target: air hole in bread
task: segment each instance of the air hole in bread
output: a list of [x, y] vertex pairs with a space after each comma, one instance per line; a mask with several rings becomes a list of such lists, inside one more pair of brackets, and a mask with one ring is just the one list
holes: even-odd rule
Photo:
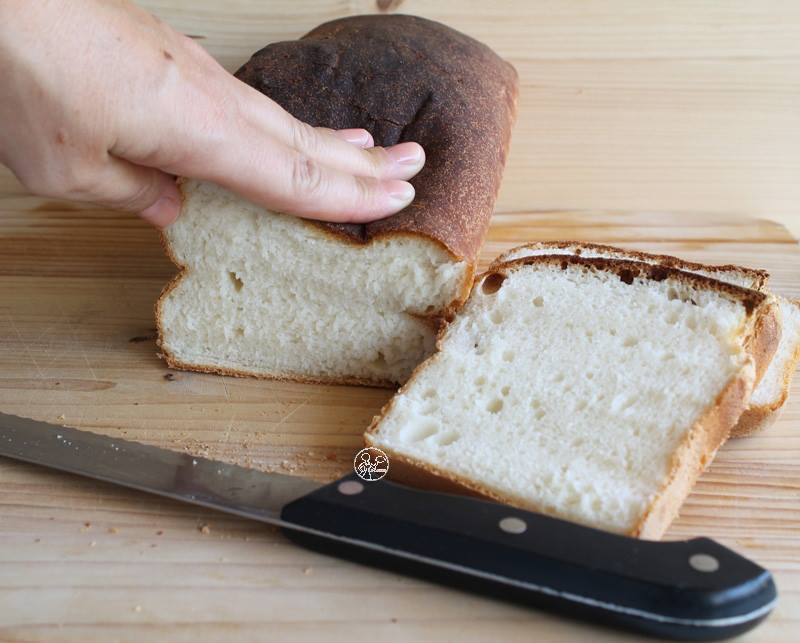
[[243, 289], [244, 284], [241, 278], [233, 271], [228, 271], [228, 275], [233, 285], [234, 289], [239, 292]]
[[369, 363], [376, 367], [381, 367], [387, 365], [388, 363], [386, 358], [382, 351], [378, 351], [376, 357]]
[[668, 323], [673, 325], [677, 323], [679, 319], [679, 315], [677, 311], [671, 311], [667, 316], [666, 320]]
[[675, 300], [679, 298], [677, 291], [674, 287], [670, 287], [667, 292], [667, 296], [669, 300]]
[[533, 303], [535, 307], [542, 307], [544, 303], [543, 297], [542, 296], [538, 296], [533, 299]]
[[565, 374], [562, 372], [558, 372], [554, 377], [554, 381], [555, 383], [559, 383], [563, 382], [565, 378]]
[[429, 399], [435, 397], [437, 393], [435, 389], [431, 388], [429, 388], [424, 392], [423, 397], [425, 399]]
[[493, 398], [487, 406], [487, 410], [491, 413], [499, 413], [502, 409], [504, 404], [502, 400], [498, 398]]
[[491, 321], [496, 324], [501, 324], [505, 319], [503, 313], [499, 309], [492, 311], [490, 317]]
[[515, 355], [514, 351], [509, 350], [505, 350], [507, 351], [504, 351], [502, 357], [504, 361], [508, 362], [512, 362], [514, 359]]
[[619, 273], [620, 280], [629, 285], [633, 283], [634, 279], [634, 274], [631, 270], [627, 269], [622, 269]]
[[425, 403], [425, 405], [422, 409], [421, 413], [424, 415], [432, 415], [438, 410], [439, 406], [435, 401], [430, 400]]
[[540, 408], [536, 411], [534, 417], [536, 420], [540, 420], [544, 418], [546, 414], [545, 410]]
[[432, 313], [436, 310], [436, 306], [432, 305], [428, 305], [424, 310], [424, 314], [428, 315]]
[[579, 400], [578, 400], [575, 407], [577, 411], [581, 411], [585, 409], [588, 405], [586, 401], [587, 400], [581, 399]]
[[540, 407], [541, 405], [541, 401], [537, 398], [533, 398], [530, 403], [531, 408], [536, 409]]
[[510, 386], [506, 385], [501, 388], [501, 395], [506, 396], [509, 394], [510, 390]]
[[474, 381], [475, 385], [479, 386], [483, 386], [486, 382], [486, 378], [482, 375], [477, 377]]
[[245, 332], [243, 327], [237, 327], [235, 330], [235, 334], [238, 336], [244, 336], [244, 334]]
[[482, 283], [481, 289], [484, 294], [489, 295], [494, 294], [500, 290], [506, 278], [505, 275], [498, 273], [491, 273], [485, 277]]
[[439, 435], [436, 439], [437, 444], [441, 446], [447, 446], [455, 442], [460, 438], [460, 434], [456, 432], [451, 430], [452, 431], [447, 431]]
[[630, 336], [624, 340], [623, 345], [625, 347], [633, 347], [637, 345], [639, 341], [636, 337]]
[[418, 442], [426, 439], [437, 433], [439, 426], [434, 420], [424, 420], [417, 425], [410, 428], [407, 435], [409, 440], [413, 442]]

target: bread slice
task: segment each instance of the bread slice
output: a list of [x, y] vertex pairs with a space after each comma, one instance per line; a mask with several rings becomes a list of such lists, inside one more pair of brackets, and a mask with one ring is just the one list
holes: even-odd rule
[[398, 215], [364, 225], [334, 224], [303, 220], [265, 210], [214, 185], [194, 180], [181, 183], [184, 199], [181, 217], [164, 232], [165, 247], [182, 272], [163, 292], [156, 311], [161, 352], [172, 367], [231, 374], [330, 383], [354, 383], [392, 386], [406, 379], [414, 367], [433, 350], [438, 319], [466, 297], [473, 278], [478, 251], [489, 224], [507, 152], [516, 108], [516, 71], [484, 45], [441, 24], [411, 16], [377, 15], [340, 19], [318, 27], [298, 41], [275, 43], [257, 52], [236, 76], [273, 99], [299, 119], [314, 126], [369, 129], [377, 145], [388, 146], [403, 141], [418, 141], [426, 150], [427, 164], [414, 180], [416, 200]]
[[788, 397], [791, 382], [800, 357], [800, 301], [791, 301], [782, 297], [778, 297], [782, 315], [782, 331], [779, 346], [764, 376], [754, 390], [751, 396], [748, 407], [742, 415], [732, 433], [734, 437], [747, 436], [767, 428], [776, 421]]
[[[785, 401], [792, 375], [784, 376], [787, 371], [793, 373], [795, 367], [794, 354], [795, 348], [800, 341], [800, 334], [794, 325], [782, 326], [783, 313], [787, 311], [788, 302], [779, 303], [777, 298], [773, 298], [771, 306], [765, 309], [767, 313], [758, 321], [756, 332], [749, 347], [756, 360], [756, 372], [754, 396], [760, 402], [754, 402], [752, 412], [745, 412], [731, 433], [731, 437], [742, 437], [766, 427], [777, 418], [768, 416], [772, 413], [776, 414]], [[717, 279], [724, 282], [770, 294], [767, 286], [769, 275], [767, 271], [734, 265], [711, 265], [686, 261], [673, 256], [648, 253], [599, 244], [571, 241], [555, 241], [551, 242], [536, 242], [514, 248], [499, 256], [494, 263], [499, 264], [524, 257], [551, 254], [565, 254], [586, 257], [622, 259], [661, 265]], [[761, 382], [770, 370], [770, 380], [761, 387]]]
[[621, 260], [546, 255], [497, 264], [477, 279], [467, 302], [438, 338], [437, 352], [419, 367], [366, 431], [365, 442], [388, 453], [391, 476], [411, 484], [470, 493], [614, 532], [649, 538], [661, 537], [700, 473], [708, 464], [745, 407], [754, 381], [754, 360], [746, 345], [769, 301], [765, 294], [671, 268]]

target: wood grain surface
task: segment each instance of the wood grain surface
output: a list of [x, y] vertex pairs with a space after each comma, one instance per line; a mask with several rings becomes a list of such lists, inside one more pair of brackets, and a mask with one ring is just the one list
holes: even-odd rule
[[[589, 239], [711, 262], [738, 262], [770, 270], [776, 291], [800, 298], [800, 249], [776, 217], [794, 226], [800, 190], [800, 12], [796, 2], [543, 2], [471, 3], [453, 2], [378, 2], [382, 6], [439, 19], [484, 40], [514, 62], [521, 74], [520, 116], [505, 181], [482, 261], [526, 240]], [[0, 641], [216, 641], [287, 640], [618, 641], [639, 639], [302, 551], [265, 526], [4, 460], [0, 462]], [[0, 169], [0, 409], [255, 467], [328, 479], [347, 471], [365, 425], [392, 393], [379, 389], [286, 384], [170, 371], [156, 356], [151, 306], [174, 269], [163, 255], [155, 232], [131, 216], [28, 195], [8, 172]], [[800, 641], [800, 388], [798, 384], [779, 422], [763, 435], [728, 442], [699, 483], [667, 537], [711, 536], [773, 570], [782, 601], [770, 619], [743, 641]], [[193, 35], [231, 70], [269, 40], [294, 38], [325, 19], [377, 9], [373, 2], [232, 0], [227, 2], [168, 0], [143, 3], [180, 30]]]

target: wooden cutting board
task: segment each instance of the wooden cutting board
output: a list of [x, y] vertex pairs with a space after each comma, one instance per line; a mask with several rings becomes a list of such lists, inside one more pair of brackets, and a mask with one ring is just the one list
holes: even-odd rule
[[[107, 640], [112, 639], [241, 640], [269, 632], [276, 638], [394, 639], [505, 640], [622, 640], [621, 635], [300, 550], [270, 529], [257, 524], [0, 459], [0, 640]], [[156, 233], [132, 217], [22, 195], [8, 175], [0, 175], [0, 191], [5, 190], [0, 213], [0, 410], [250, 466], [329, 480], [348, 471], [362, 431], [391, 393], [380, 389], [289, 384], [172, 371], [156, 355], [152, 305], [174, 270], [162, 253]], [[728, 442], [700, 481], [667, 537], [711, 536], [774, 570], [783, 601], [768, 622], [746, 640], [796, 640], [800, 585], [800, 391], [796, 391], [779, 423], [761, 436]], [[785, 229], [769, 221], [708, 215], [531, 212], [496, 216], [482, 254], [483, 263], [515, 244], [538, 239], [576, 239], [606, 242], [712, 262], [738, 262], [771, 270], [775, 291], [800, 297], [800, 250]]]

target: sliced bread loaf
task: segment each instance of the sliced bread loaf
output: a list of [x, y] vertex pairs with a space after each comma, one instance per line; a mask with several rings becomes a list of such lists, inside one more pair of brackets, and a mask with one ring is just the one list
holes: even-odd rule
[[466, 297], [474, 274], [477, 253], [489, 224], [506, 157], [516, 106], [517, 87], [515, 70], [483, 44], [443, 25], [414, 16], [374, 15], [345, 18], [321, 25], [299, 40], [267, 45], [237, 72], [237, 77], [273, 99], [297, 118], [316, 127], [369, 129], [378, 147], [414, 140], [426, 148], [426, 167], [412, 180], [417, 196], [409, 207], [389, 218], [362, 225], [301, 220], [266, 210], [209, 183], [190, 181], [182, 183], [184, 201], [180, 218], [164, 232], [165, 246], [182, 273], [167, 287], [156, 308], [161, 350], [170, 366], [212, 372], [322, 382], [391, 385], [401, 382], [433, 349], [438, 317]]
[[700, 472], [706, 467], [742, 412], [754, 382], [754, 360], [746, 345], [769, 300], [761, 293], [669, 268], [630, 261], [549, 255], [496, 264], [477, 279], [467, 302], [437, 340], [437, 352], [419, 367], [366, 431], [365, 442], [389, 454], [391, 476], [411, 484], [471, 493], [618, 533], [658, 539], [667, 528]]
[[[800, 331], [790, 319], [788, 325], [782, 322], [783, 315], [792, 313], [786, 300], [779, 302], [777, 297], [773, 297], [771, 306], [759, 321], [749, 348], [756, 361], [756, 385], [753, 393], [754, 401], [731, 432], [731, 437], [743, 437], [768, 426], [774, 421], [788, 394], [789, 387], [796, 365], [795, 349], [800, 343]], [[589, 258], [607, 258], [640, 261], [650, 264], [661, 265], [717, 279], [724, 282], [770, 294], [767, 285], [769, 275], [766, 271], [734, 265], [714, 265], [691, 262], [672, 256], [648, 253], [599, 244], [571, 241], [556, 241], [552, 242], [536, 242], [513, 248], [497, 258], [494, 263], [498, 264], [529, 256], [538, 256], [550, 254], [573, 255]], [[769, 380], [762, 385], [764, 378]]]

